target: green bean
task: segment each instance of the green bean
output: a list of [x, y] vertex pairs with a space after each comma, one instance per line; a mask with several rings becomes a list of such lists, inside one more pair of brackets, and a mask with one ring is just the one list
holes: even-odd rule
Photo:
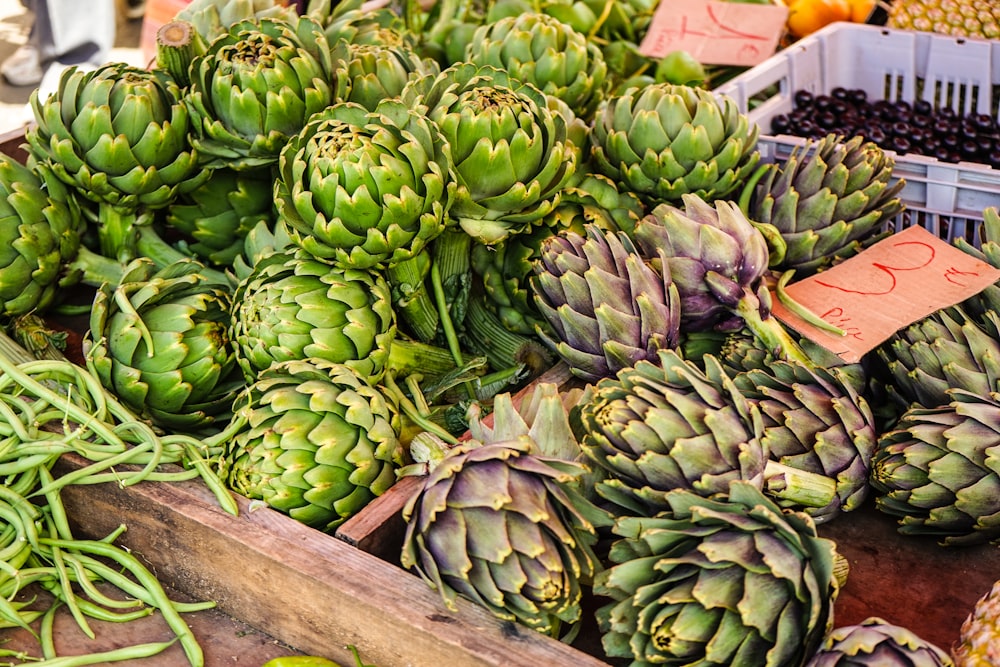
[[[72, 534], [61, 496], [57, 493], [49, 493], [45, 495], [48, 507], [48, 515], [51, 525], [57, 536], [67, 539], [74, 539]], [[45, 468], [41, 468], [39, 472], [39, 479], [44, 484], [51, 482], [53, 479], [51, 472]]]
[[72, 553], [63, 553], [63, 558], [71, 569], [84, 594], [97, 604], [110, 609], [131, 609], [144, 606], [142, 601], [136, 598], [121, 600], [112, 598], [105, 594], [95, 585], [94, 578], [90, 577], [97, 574], [90, 571]]
[[[147, 606], [129, 611], [113, 611], [84, 598], [79, 598], [75, 601], [82, 613], [89, 617], [99, 621], [115, 623], [123, 623], [137, 620], [154, 614], [155, 608]], [[41, 583], [42, 587], [49, 591], [57, 599], [64, 603], [73, 595], [71, 591], [67, 596], [67, 591], [53, 582], [47, 581]]]
[[82, 632], [91, 639], [95, 640], [96, 636], [85, 617], [81, 607], [81, 601], [77, 599], [72, 587], [72, 581], [66, 568], [62, 555], [61, 547], [52, 547], [49, 555], [57, 575], [58, 586], [60, 591], [56, 593], [65, 603]]
[[[75, 554], [74, 557], [78, 559], [86, 568], [105, 581], [113, 585], [120, 590], [145, 604], [155, 607], [156, 601], [149, 591], [122, 573], [102, 562], [84, 554]], [[211, 601], [188, 603], [170, 600], [171, 605], [180, 613], [202, 611], [214, 608], [216, 603]]]
[[198, 471], [207, 486], [213, 493], [223, 510], [234, 516], [239, 516], [238, 505], [231, 492], [225, 484], [209, 466], [207, 462], [194, 447], [190, 447], [188, 457], [192, 464]]
[[161, 653], [174, 644], [178, 640], [174, 639], [169, 641], [142, 644], [101, 652], [77, 656], [65, 656], [53, 658], [32, 664], [32, 667], [82, 667], [90, 665], [97, 665], [109, 662], [117, 662], [155, 656]]
[[62, 603], [60, 600], [55, 600], [43, 614], [39, 629], [39, 641], [42, 651], [43, 658], [50, 659], [56, 657], [56, 652], [54, 642], [54, 621], [56, 613]]
[[204, 667], [204, 658], [202, 650], [191, 630], [167, 595], [157, 578], [136, 558], [120, 548], [102, 542], [90, 540], [79, 540], [71, 541], [40, 538], [40, 542], [52, 547], [68, 548], [111, 559], [131, 572], [141, 586], [150, 592], [154, 601], [153, 605], [160, 609], [162, 617], [177, 636], [192, 667]]
[[44, 495], [75, 483], [96, 471], [102, 471], [115, 465], [129, 463], [131, 458], [135, 456], [137, 452], [147, 451], [154, 447], [154, 443], [149, 442], [136, 445], [132, 448], [122, 452], [116, 455], [66, 473], [55, 480], [35, 490], [29, 497], [36, 497], [40, 495]]
[[[194, 469], [173, 472], [155, 471], [143, 474], [141, 481], [170, 482], [177, 482], [188, 481], [200, 477], [200, 472]], [[130, 485], [126, 482], [128, 476], [137, 473], [111, 471], [106, 473], [95, 473], [84, 479], [76, 481], [73, 485], [91, 485], [107, 483], [115, 483], [122, 487]]]

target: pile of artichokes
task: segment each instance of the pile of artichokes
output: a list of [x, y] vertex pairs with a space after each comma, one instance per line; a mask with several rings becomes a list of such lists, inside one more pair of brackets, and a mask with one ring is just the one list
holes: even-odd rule
[[[875, 242], [903, 209], [891, 156], [864, 140], [833, 135], [810, 141], [783, 163], [765, 163], [757, 147], [759, 128], [729, 100], [697, 85], [649, 76], [650, 63], [634, 48], [653, 10], [639, 0], [441, 3], [436, 12], [407, 1], [404, 11], [314, 0], [301, 16], [274, 3], [195, 3], [162, 32], [155, 66], [147, 71], [113, 62], [89, 72], [69, 68], [50, 97], [32, 96], [36, 123], [26, 133], [27, 165], [0, 160], [1, 293], [4, 318], [66, 309], [69, 285], [93, 290], [84, 355], [104, 385], [157, 430], [227, 440], [214, 465], [231, 488], [319, 529], [333, 531], [404, 475], [424, 476], [403, 514], [408, 523], [401, 560], [450, 601], [466, 596], [501, 617], [569, 641], [581, 623], [590, 592], [600, 600], [596, 616], [607, 655], [635, 665], [826, 665], [868, 651], [900, 664], [910, 648], [932, 663], [939, 653], [882, 624], [833, 634], [836, 597], [845, 580], [843, 558], [816, 530], [867, 501], [900, 520], [900, 532], [930, 534], [954, 545], [1000, 538], [1000, 409], [997, 286], [897, 333], [861, 363], [847, 365], [785, 327], [770, 313], [777, 280], [825, 269]], [[574, 376], [564, 396], [551, 387], [515, 407], [510, 395], [559, 362]], [[1000, 267], [1000, 215], [986, 211], [987, 240], [962, 248]], [[879, 647], [851, 639], [863, 630]], [[495, 408], [491, 429], [479, 417]]]

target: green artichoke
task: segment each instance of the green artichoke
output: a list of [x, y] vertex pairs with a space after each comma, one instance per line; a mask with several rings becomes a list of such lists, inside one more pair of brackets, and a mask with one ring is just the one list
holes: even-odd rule
[[188, 142], [189, 116], [176, 84], [161, 72], [141, 69], [122, 63], [109, 63], [86, 72], [72, 66], [64, 71], [54, 92], [43, 100], [35, 89], [30, 101], [37, 124], [27, 128], [25, 133], [30, 155], [84, 198], [98, 204], [98, 233], [101, 254], [125, 263], [137, 256], [134, 225], [146, 212], [168, 206], [179, 193], [195, 187], [209, 176], [199, 171], [197, 155]]
[[520, 82], [501, 70], [488, 66], [479, 67], [469, 63], [459, 63], [442, 71], [439, 75], [420, 77], [406, 85], [401, 96], [406, 105], [419, 109], [438, 125], [453, 158], [459, 184], [451, 214], [469, 235], [484, 244], [494, 244], [537, 223], [557, 205], [561, 190], [576, 169], [580, 150], [569, 138], [569, 129], [564, 115], [550, 109], [546, 96], [532, 85]]
[[782, 249], [771, 257], [770, 267], [778, 271], [795, 270], [798, 275], [808, 275], [856, 253], [880, 237], [884, 225], [904, 208], [898, 195], [905, 184], [902, 179], [893, 179], [894, 157], [873, 143], [858, 135], [850, 139], [832, 134], [796, 146], [785, 161], [766, 165], [761, 179], [752, 181], [744, 194], [746, 213], [752, 221], [773, 225], [783, 237]]
[[268, 18], [239, 21], [212, 42], [205, 54], [194, 59], [190, 67], [192, 81], [183, 98], [191, 114], [191, 142], [198, 149], [203, 165], [209, 167], [253, 168], [275, 164], [282, 149], [304, 126], [312, 115], [326, 108], [334, 101], [333, 68], [330, 48], [319, 24], [305, 16], [292, 21]]
[[757, 409], [742, 396], [714, 358], [706, 357], [704, 371], [671, 350], [661, 350], [655, 361], [641, 361], [612, 377], [601, 380], [580, 400], [579, 417], [582, 430], [581, 447], [590, 459], [609, 474], [597, 487], [598, 493], [630, 514], [650, 516], [667, 509], [667, 499], [672, 489], [687, 489], [706, 496], [727, 493], [731, 483], [740, 479], [762, 487], [767, 456], [760, 439], [762, 422]]
[[818, 522], [833, 520], [839, 513], [858, 509], [868, 495], [870, 462], [878, 440], [875, 418], [866, 398], [856, 390], [851, 377], [839, 368], [808, 367], [798, 363], [774, 359], [767, 368], [751, 369], [734, 375], [734, 384], [747, 399], [759, 408], [764, 424], [761, 441], [770, 458], [792, 468], [822, 475], [836, 483], [836, 496], [828, 503], [816, 508], [778, 501], [780, 505], [806, 512]]
[[532, 285], [538, 309], [554, 332], [551, 336], [539, 330], [538, 334], [570, 367], [575, 375], [590, 382], [609, 376], [642, 360], [656, 359], [659, 350], [676, 347], [683, 305], [668, 272], [659, 272], [646, 263], [625, 234], [602, 230], [595, 225], [586, 225], [586, 236], [567, 230], [543, 240], [539, 259], [534, 262], [535, 275]]
[[532, 454], [531, 437], [526, 437], [486, 444], [474, 442], [456, 447], [435, 466], [402, 511], [406, 526], [401, 564], [417, 573], [440, 593], [450, 607], [458, 594], [475, 602], [501, 618], [520, 622], [540, 632], [560, 635], [563, 624], [576, 625], [582, 617], [582, 588], [600, 567], [592, 548], [597, 534], [583, 507], [590, 504], [568, 485], [586, 469], [569, 461]]
[[348, 101], [360, 104], [372, 112], [382, 100], [398, 97], [409, 80], [420, 76], [438, 74], [439, 68], [435, 61], [421, 57], [413, 48], [404, 45], [360, 44], [340, 40], [332, 48], [337, 101]]
[[1000, 318], [995, 311], [984, 312], [981, 321], [989, 325], [987, 328], [974, 321], [960, 306], [938, 311], [900, 330], [875, 350], [888, 372], [885, 384], [888, 395], [901, 412], [914, 403], [931, 408], [950, 403], [950, 389], [961, 388], [983, 396], [1000, 389]]
[[414, 36], [407, 30], [405, 20], [392, 6], [364, 7], [360, 1], [352, 0], [308, 0], [305, 15], [317, 21], [322, 25], [327, 41], [332, 45], [342, 40], [352, 44], [374, 44], [386, 46], [413, 46], [415, 42]]
[[269, 169], [239, 171], [228, 168], [212, 169], [209, 179], [189, 192], [182, 194], [167, 208], [163, 219], [167, 228], [180, 233], [185, 248], [194, 256], [210, 265], [225, 267], [231, 266], [243, 250], [245, 237], [258, 222], [273, 225], [276, 217], [273, 195], [273, 179]]
[[629, 660], [630, 665], [802, 666], [818, 648], [832, 625], [834, 603], [840, 588], [833, 567], [840, 557], [833, 542], [817, 536], [814, 524], [806, 515], [781, 510], [749, 482], [735, 481], [727, 497], [710, 499], [680, 488], [665, 495], [670, 510], [655, 517], [624, 517], [617, 520], [614, 530], [619, 537], [610, 550], [612, 566], [598, 575], [594, 591], [613, 600], [596, 611], [607, 656]]
[[1000, 538], [1000, 393], [995, 392], [982, 395], [961, 389], [951, 389], [949, 404], [931, 408], [914, 406], [905, 411], [893, 430], [882, 433], [872, 460], [870, 480], [878, 509], [898, 518], [900, 534], [933, 535], [946, 545], [974, 544]]
[[507, 71], [513, 78], [533, 85], [547, 95], [551, 95], [564, 101], [581, 117], [589, 118], [603, 97], [608, 68], [597, 44], [568, 24], [548, 14], [537, 12], [528, 12], [485, 23], [475, 31], [467, 47], [465, 60], [477, 65], [488, 65]]
[[398, 439], [399, 417], [395, 404], [378, 388], [347, 366], [311, 359], [296, 359], [277, 363], [262, 372], [237, 399], [233, 410], [246, 424], [230, 439], [220, 465], [220, 475], [232, 489], [252, 499], [257, 499], [307, 525], [330, 532], [395, 483], [395, 471], [403, 461], [403, 449]]
[[231, 337], [237, 353], [237, 360], [249, 381], [275, 362], [309, 358], [347, 365], [360, 374], [377, 382], [385, 369], [391, 345], [396, 335], [396, 324], [388, 286], [379, 273], [361, 269], [340, 269], [299, 249], [288, 249], [275, 252], [257, 262], [251, 274], [238, 285], [233, 298]]
[[755, 168], [761, 156], [756, 149], [759, 127], [738, 111], [735, 101], [701, 88], [661, 83], [628, 89], [605, 99], [596, 111], [591, 133], [591, 161], [597, 171], [622, 184], [651, 203], [678, 202], [684, 194], [694, 194], [708, 201], [727, 198], [738, 191]]
[[174, 15], [174, 20], [189, 21], [205, 42], [210, 43], [228, 31], [232, 25], [247, 20], [257, 20], [265, 18], [292, 21], [298, 16], [293, 4], [289, 4], [280, 0], [192, 0]]
[[44, 311], [53, 303], [66, 279], [63, 273], [64, 265], [75, 257], [80, 246], [84, 223], [79, 206], [65, 186], [43, 167], [29, 168], [8, 155], [0, 154], [0, 315], [15, 316]]
[[87, 356], [102, 384], [138, 415], [167, 430], [193, 433], [212, 429], [230, 418], [233, 399], [244, 385], [228, 336], [231, 285], [214, 282], [205, 274], [203, 265], [193, 260], [179, 261], [159, 271], [150, 259], [141, 256], [127, 265], [118, 285], [107, 283], [97, 291], [90, 316], [90, 326], [85, 342]]
[[839, 627], [831, 631], [819, 649], [807, 663], [805, 667], [952, 667], [952, 660], [946, 651], [921, 638], [907, 628], [890, 623], [878, 617], [871, 617], [855, 625]]
[[448, 215], [456, 185], [455, 174], [446, 144], [432, 121], [398, 101], [386, 100], [372, 113], [356, 103], [340, 102], [315, 115], [299, 134], [291, 138], [281, 155], [275, 193], [279, 217], [291, 227], [296, 242], [313, 254], [347, 268], [380, 268], [412, 258], [452, 224]]

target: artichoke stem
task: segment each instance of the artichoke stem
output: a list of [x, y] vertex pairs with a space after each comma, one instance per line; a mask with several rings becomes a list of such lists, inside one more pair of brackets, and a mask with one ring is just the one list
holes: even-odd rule
[[156, 33], [156, 63], [157, 67], [167, 72], [183, 89], [190, 85], [189, 67], [194, 58], [203, 54], [208, 50], [204, 39], [190, 22], [178, 19], [165, 23]]
[[440, 273], [442, 286], [454, 321], [463, 321], [471, 282], [471, 256], [472, 238], [463, 231], [456, 229], [448, 229], [437, 238], [432, 247], [433, 260]]
[[433, 341], [437, 335], [440, 321], [437, 307], [427, 289], [425, 278], [429, 268], [430, 259], [428, 253], [422, 253], [410, 259], [394, 264], [386, 270], [386, 276], [392, 287], [393, 301], [396, 311], [416, 338], [426, 343]]
[[746, 287], [743, 295], [732, 312], [742, 318], [747, 327], [776, 357], [787, 361], [798, 362], [811, 369], [816, 366], [798, 343], [789, 333], [785, 327], [772, 316], [762, 317], [759, 298]]
[[164, 240], [152, 226], [148, 225], [137, 226], [136, 235], [136, 249], [141, 255], [150, 259], [157, 268], [165, 268], [179, 261], [198, 261], [204, 267], [199, 272], [206, 280], [221, 285], [232, 284], [232, 280], [223, 272], [204, 266], [203, 263], [182, 252]]
[[484, 306], [481, 298], [470, 299], [466, 320], [466, 341], [472, 351], [481, 354], [487, 358], [491, 367], [495, 370], [527, 366], [528, 377], [534, 377], [543, 372], [553, 365], [554, 359], [544, 346], [535, 338], [511, 332], [504, 326], [497, 316]]
[[[436, 302], [438, 306], [441, 327], [449, 349], [457, 366], [462, 365], [462, 353], [456, 332], [451, 317], [450, 308], [444, 292], [440, 271], [436, 262], [432, 262], [430, 270], [431, 282]], [[466, 383], [466, 389], [470, 399], [475, 399], [475, 389], [470, 383]]]
[[106, 283], [111, 284], [117, 284], [123, 275], [123, 266], [119, 261], [95, 252], [84, 246], [80, 246], [74, 260], [65, 264], [64, 269], [65, 273], [79, 275], [81, 283], [94, 287], [99, 287]]
[[455, 370], [466, 361], [462, 359], [457, 363], [451, 351], [429, 344], [418, 341], [403, 339], [397, 337], [390, 346], [387, 366], [398, 374], [405, 376], [416, 372], [430, 378], [436, 378]]
[[829, 506], [837, 497], [836, 481], [824, 475], [792, 467], [773, 460], [767, 460], [764, 472], [764, 491], [772, 497], [805, 507], [823, 508]]
[[29, 352], [15, 340], [2, 331], [0, 331], [0, 355], [14, 364], [18, 365], [32, 361], [36, 361], [36, 357]]
[[134, 209], [126, 209], [103, 202], [98, 206], [98, 236], [101, 254], [125, 264], [138, 256], [136, 227], [141, 224], [139, 217]]

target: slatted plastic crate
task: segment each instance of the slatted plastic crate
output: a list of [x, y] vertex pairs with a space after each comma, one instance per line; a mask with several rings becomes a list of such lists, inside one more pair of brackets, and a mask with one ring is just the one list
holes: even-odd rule
[[[870, 99], [915, 101], [923, 98], [938, 108], [949, 107], [962, 114], [987, 113], [997, 119], [1000, 83], [1000, 42], [959, 38], [937, 34], [897, 30], [865, 24], [835, 23], [795, 43], [755, 67], [715, 89], [715, 93], [733, 98], [750, 119], [761, 126], [760, 148], [764, 160], [784, 160], [794, 146], [804, 141], [797, 137], [768, 134], [774, 116], [794, 110], [794, 92], [804, 89], [816, 95], [829, 93], [836, 87], [864, 90]], [[898, 228], [918, 223], [948, 241], [959, 235], [975, 241], [985, 207], [1000, 206], [1000, 169], [973, 162], [952, 163], [914, 154], [895, 154], [894, 177], [906, 180], [902, 195], [907, 210], [894, 221]]]

